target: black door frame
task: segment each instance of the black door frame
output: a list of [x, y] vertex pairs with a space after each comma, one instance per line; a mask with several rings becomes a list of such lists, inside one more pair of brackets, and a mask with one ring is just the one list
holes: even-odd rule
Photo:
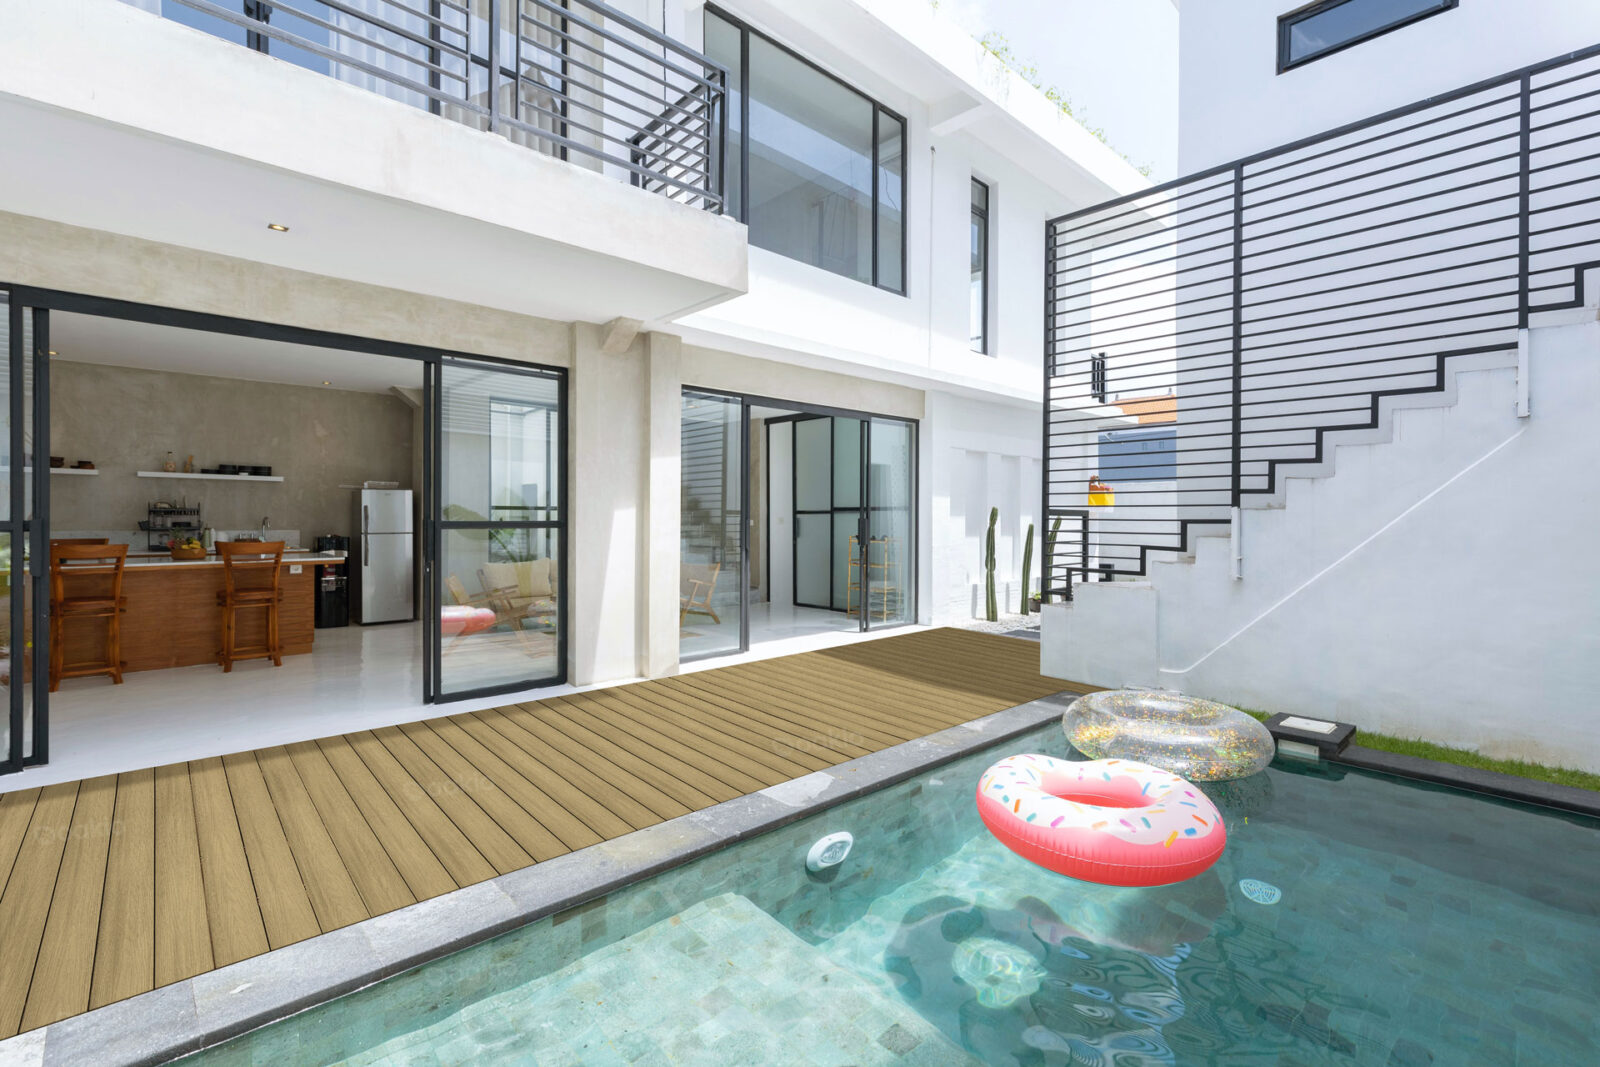
[[[0, 759], [0, 775], [48, 762], [49, 655], [48, 572], [46, 536], [49, 498], [48, 453], [48, 409], [49, 311], [19, 298], [16, 290], [0, 285], [7, 296], [8, 336], [9, 501], [5, 520], [0, 522], [0, 531], [8, 535], [10, 557], [9, 638], [10, 659], [7, 689], [8, 744]], [[33, 426], [31, 473], [24, 431], [29, 420]], [[27, 372], [31, 363], [32, 376], [31, 412], [28, 407]], [[31, 315], [32, 350], [25, 350], [24, 340]], [[25, 745], [30, 710], [32, 721], [32, 748]], [[27, 636], [32, 631], [31, 654]]]
[[[459, 700], [566, 682], [568, 674], [569, 604], [567, 483], [569, 479], [567, 420], [567, 369], [459, 351], [45, 288], [0, 280], [0, 293], [7, 294], [10, 331], [10, 378], [13, 413], [20, 409], [23, 386], [22, 319], [24, 309], [34, 316], [33, 439], [34, 457], [49, 456], [49, 312], [56, 311], [412, 360], [423, 364], [423, 543], [424, 704]], [[439, 368], [445, 361], [492, 366], [555, 377], [558, 381], [560, 462], [559, 519], [554, 525], [562, 545], [558, 595], [558, 669], [555, 677], [438, 696], [439, 613], [442, 577], [438, 566], [439, 530]], [[33, 513], [28, 519], [25, 479], [12, 470], [11, 510], [0, 531], [12, 533], [13, 577], [19, 573], [17, 547], [26, 538], [32, 587], [33, 678], [49, 678], [48, 567], [36, 564], [46, 556], [49, 521], [49, 479], [35, 474]], [[0, 775], [48, 761], [48, 685], [34, 685], [33, 752], [21, 754], [24, 687], [10, 685], [10, 746], [0, 763]], [[14, 646], [26, 620], [25, 600], [13, 592], [11, 608]], [[22, 421], [13, 417], [10, 431], [13, 456], [22, 457]]]
[[[870, 496], [870, 427], [873, 420], [906, 424], [911, 430], [910, 483], [910, 510], [912, 530], [908, 576], [909, 608], [906, 621], [872, 625], [864, 609], [857, 618], [858, 632], [887, 629], [916, 623], [922, 562], [918, 541], [920, 419], [903, 417], [686, 384], [680, 387], [680, 404], [683, 393], [694, 393], [741, 402], [741, 490], [740, 639], [739, 647], [679, 657], [681, 663], [747, 652], [749, 648], [750, 566], [749, 562], [751, 409], [758, 406], [778, 408], [794, 414], [768, 419], [766, 423], [821, 417], [858, 419], [861, 431], [861, 490], [857, 539], [865, 545], [870, 528], [871, 501]], [[770, 598], [771, 521], [767, 529], [766, 586]], [[832, 438], [830, 434], [830, 494], [832, 475]], [[770, 467], [770, 446], [765, 452]], [[791, 492], [797, 491], [797, 484], [791, 484]], [[831, 554], [832, 532], [830, 527], [829, 538]]]

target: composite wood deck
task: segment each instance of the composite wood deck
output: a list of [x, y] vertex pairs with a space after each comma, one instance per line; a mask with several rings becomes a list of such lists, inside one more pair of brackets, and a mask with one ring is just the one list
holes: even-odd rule
[[964, 631], [933, 630], [647, 682], [0, 795], [0, 1039], [1064, 689], [1082, 688], [1039, 676], [1036, 643]]

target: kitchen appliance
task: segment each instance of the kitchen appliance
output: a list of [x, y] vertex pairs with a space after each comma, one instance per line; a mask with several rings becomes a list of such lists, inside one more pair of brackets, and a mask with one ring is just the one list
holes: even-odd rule
[[414, 617], [413, 598], [414, 566], [412, 513], [412, 490], [362, 490], [354, 494], [354, 528], [358, 531], [348, 567], [352, 584], [350, 599], [355, 611], [355, 620], [362, 625], [396, 621], [409, 621]]

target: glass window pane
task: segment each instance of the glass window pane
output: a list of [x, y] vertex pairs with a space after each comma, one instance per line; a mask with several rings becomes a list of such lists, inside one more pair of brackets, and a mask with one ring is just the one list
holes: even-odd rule
[[743, 435], [741, 402], [737, 399], [685, 391], [682, 400], [681, 436], [680, 657], [741, 650], [741, 599], [743, 503]]
[[1347, 2], [1297, 21], [1289, 26], [1287, 62], [1294, 63], [1413, 17], [1448, 7], [1446, 0], [1347, 0]]
[[832, 418], [833, 454], [833, 508], [860, 508], [860, 481], [861, 423], [857, 418]]
[[442, 520], [459, 522], [558, 520], [559, 480], [561, 473], [557, 379], [517, 371], [446, 362], [441, 368], [442, 418], [441, 486]]
[[807, 418], [795, 422], [795, 506], [797, 511], [828, 511], [832, 509], [831, 468], [831, 420], [824, 418]]
[[0, 522], [10, 518], [10, 493], [12, 472], [15, 465], [10, 452], [10, 412], [11, 404], [10, 363], [11, 341], [9, 296], [5, 291], [0, 291]]
[[969, 311], [970, 348], [981, 353], [988, 351], [988, 294], [987, 271], [989, 251], [988, 188], [983, 182], [972, 180], [972, 207], [970, 224]]
[[903, 122], [880, 110], [878, 114], [878, 206], [876, 251], [878, 267], [877, 285], [898, 292], [905, 292], [903, 272], [904, 214], [905, 135]]
[[743, 139], [742, 121], [743, 73], [741, 62], [741, 30], [708, 10], [705, 16], [704, 51], [707, 56], [728, 70], [727, 103], [727, 168], [725, 173], [727, 205], [725, 213], [742, 218], [743, 206], [741, 162]]
[[750, 100], [748, 220], [751, 244], [866, 283], [872, 281], [872, 104], [864, 97], [753, 33], [749, 41], [750, 56], [749, 85]]
[[914, 425], [894, 420], [872, 419], [869, 427], [870, 467], [869, 475], [868, 562], [864, 594], [869, 626], [909, 622], [914, 619], [913, 574], [912, 562], [915, 545], [913, 485]]
[[20, 574], [14, 581], [12, 573], [12, 539], [10, 533], [0, 531], [0, 661], [4, 662], [0, 674], [0, 762], [10, 758], [10, 689], [13, 677], [23, 678], [27, 676], [27, 669], [14, 655], [11, 627], [11, 606], [13, 591], [25, 590], [26, 584]]
[[441, 691], [449, 694], [514, 683], [533, 685], [556, 678], [559, 673], [559, 616], [557, 598], [561, 588], [560, 537], [555, 529], [443, 529], [441, 568], [445, 580], [441, 598]]

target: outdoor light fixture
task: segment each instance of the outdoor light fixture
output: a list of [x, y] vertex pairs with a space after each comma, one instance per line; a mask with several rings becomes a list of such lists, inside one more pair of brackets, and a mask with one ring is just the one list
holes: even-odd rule
[[268, 229], [278, 232], [288, 232], [289, 228], [285, 225], [277, 223], [268, 223]]

